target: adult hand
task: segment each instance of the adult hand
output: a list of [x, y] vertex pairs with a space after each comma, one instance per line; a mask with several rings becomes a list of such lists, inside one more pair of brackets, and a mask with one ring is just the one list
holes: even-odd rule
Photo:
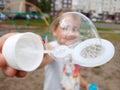
[[7, 65], [6, 61], [3, 55], [2, 54], [2, 47], [6, 39], [11, 36], [16, 34], [18, 33], [9, 33], [1, 37], [0, 38], [0, 66], [2, 71], [5, 76], [14, 77], [14, 76], [19, 77], [24, 77], [27, 73], [28, 72], [17, 70]]

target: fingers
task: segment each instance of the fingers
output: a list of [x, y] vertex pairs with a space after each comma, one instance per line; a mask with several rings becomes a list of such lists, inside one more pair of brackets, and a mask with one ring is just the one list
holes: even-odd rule
[[0, 67], [2, 67], [6, 65], [6, 62], [4, 57], [0, 52]]
[[3, 68], [2, 66], [2, 71], [5, 76], [14, 77], [16, 75], [17, 71], [14, 69], [8, 66], [4, 66]]
[[17, 77], [25, 77], [27, 74], [27, 72], [23, 71], [17, 71], [16, 76]]
[[2, 47], [6, 39], [6, 38], [1, 37], [0, 40], [0, 67], [3, 66], [7, 65], [6, 64], [6, 62], [4, 56], [2, 54]]
[[19, 77], [25, 77], [27, 74], [27, 72], [18, 70], [16, 70], [8, 66], [6, 66], [2, 68], [2, 71], [5, 76], [12, 77], [16, 77], [14, 76]]

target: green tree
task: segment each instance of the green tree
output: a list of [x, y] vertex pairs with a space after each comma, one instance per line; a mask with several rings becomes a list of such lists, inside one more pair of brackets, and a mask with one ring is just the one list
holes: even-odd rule
[[37, 7], [38, 7], [43, 11], [41, 12], [48, 13], [49, 14], [51, 10], [51, 0], [39, 0], [39, 1], [35, 3]]

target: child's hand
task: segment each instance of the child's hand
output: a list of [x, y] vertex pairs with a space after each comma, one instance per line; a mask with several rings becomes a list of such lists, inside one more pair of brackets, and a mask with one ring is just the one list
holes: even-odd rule
[[88, 86], [88, 90], [98, 90], [98, 88], [97, 84], [93, 83]]
[[11, 77], [17, 76], [18, 77], [24, 77], [27, 73], [24, 71], [17, 70], [12, 68], [8, 66], [4, 57], [2, 54], [2, 47], [6, 39], [11, 36], [16, 34], [18, 33], [11, 33], [7, 34], [1, 37], [0, 40], [0, 66], [4, 75]]

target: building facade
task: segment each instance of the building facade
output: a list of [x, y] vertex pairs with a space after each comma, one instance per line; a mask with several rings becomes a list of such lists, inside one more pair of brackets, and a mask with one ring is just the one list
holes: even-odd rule
[[[109, 19], [116, 20], [120, 20], [120, 0], [51, 0], [51, 11], [50, 15], [55, 15], [60, 9], [64, 9], [69, 8], [75, 11], [81, 12], [87, 14], [90, 18], [97, 17], [100, 15], [100, 17], [103, 17], [101, 18], [105, 20]], [[19, 4], [15, 5], [15, 4], [9, 8], [8, 9], [12, 11], [21, 11], [19, 10], [25, 11], [29, 11], [30, 9], [30, 7], [26, 5], [24, 6], [21, 4], [23, 3]], [[8, 4], [12, 2], [16, 2], [18, 0], [0, 0], [0, 8], [1, 10]], [[24, 1], [30, 2], [34, 4], [34, 2], [41, 1], [39, 0], [19, 0], [24, 2], [26, 2]]]
[[[100, 19], [102, 16], [102, 19], [106, 20], [110, 19], [111, 20], [120, 20], [120, 5], [119, 7], [120, 3], [120, 0], [52, 0], [51, 5], [51, 12], [53, 16], [58, 10], [65, 8], [70, 8], [75, 11], [82, 12], [85, 14], [87, 14], [91, 19], [91, 17], [95, 17], [95, 15], [98, 19], [100, 15]], [[62, 3], [64, 2], [71, 2], [69, 3]], [[58, 7], [60, 8], [57, 8]], [[91, 16], [92, 15], [94, 16]]]
[[2, 10], [9, 2], [10, 4], [10, 0], [0, 0], [0, 10]]
[[58, 11], [62, 9], [64, 9], [68, 8], [72, 9], [72, 0], [51, 0], [51, 15], [55, 15], [57, 12]]
[[[16, 12], [21, 11], [25, 11], [25, 5], [24, 4], [25, 0], [19, 0], [21, 1], [13, 0], [0, 0], [0, 10], [6, 9], [8, 11], [12, 11]], [[20, 4], [20, 2], [21, 2], [21, 3]]]

